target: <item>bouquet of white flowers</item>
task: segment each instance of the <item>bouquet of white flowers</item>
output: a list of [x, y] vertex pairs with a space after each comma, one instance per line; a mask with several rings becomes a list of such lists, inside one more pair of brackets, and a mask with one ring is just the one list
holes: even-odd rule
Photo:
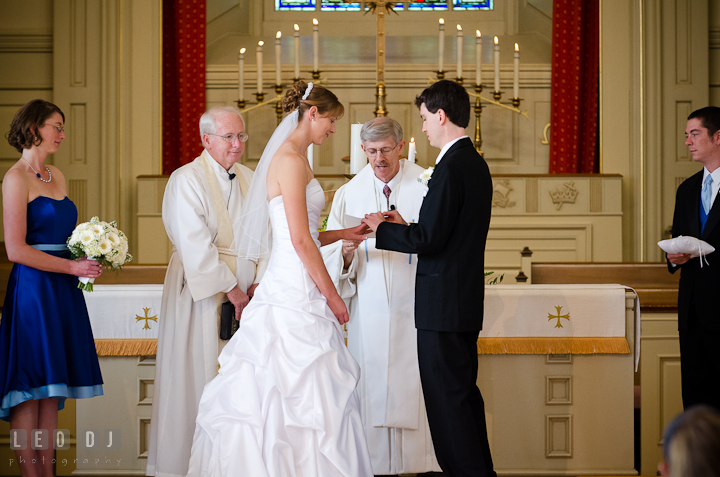
[[[109, 223], [101, 221], [95, 216], [90, 221], [78, 225], [66, 243], [74, 258], [85, 255], [89, 259], [98, 261], [104, 266], [114, 270], [121, 269], [122, 265], [132, 260], [132, 256], [128, 252], [128, 241], [126, 235], [118, 229], [115, 221]], [[77, 287], [89, 292], [93, 291], [93, 283], [94, 279], [81, 277]]]

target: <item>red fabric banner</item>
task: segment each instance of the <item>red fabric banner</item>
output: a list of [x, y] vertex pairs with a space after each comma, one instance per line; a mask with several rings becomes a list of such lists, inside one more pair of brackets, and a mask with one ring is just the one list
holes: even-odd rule
[[179, 167], [190, 162], [201, 153], [203, 149], [199, 135], [199, 119], [205, 110], [206, 98], [205, 92], [206, 66], [205, 56], [206, 42], [206, 0], [163, 0], [163, 14], [162, 129], [162, 166], [163, 174], [169, 174]]
[[553, 0], [553, 29], [551, 103], [551, 132], [549, 173], [599, 173], [598, 133], [599, 89], [599, 0]]

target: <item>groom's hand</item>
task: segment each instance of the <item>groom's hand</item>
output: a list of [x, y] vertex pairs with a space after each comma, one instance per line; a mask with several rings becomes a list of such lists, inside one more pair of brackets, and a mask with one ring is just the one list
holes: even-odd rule
[[403, 225], [408, 225], [407, 223], [402, 217], [397, 210], [392, 210], [383, 213], [385, 220], [389, 222], [396, 223]]
[[367, 226], [374, 232], [376, 232], [378, 227], [380, 223], [382, 223], [385, 219], [382, 213], [378, 212], [374, 213], [366, 214], [364, 219], [360, 222]]

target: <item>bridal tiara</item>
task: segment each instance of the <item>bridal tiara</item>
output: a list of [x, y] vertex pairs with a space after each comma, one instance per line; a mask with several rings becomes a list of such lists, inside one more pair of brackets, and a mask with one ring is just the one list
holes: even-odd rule
[[302, 99], [303, 101], [307, 99], [309, 96], [311, 92], [313, 87], [313, 83], [311, 82], [309, 82], [304, 94], [302, 97]]

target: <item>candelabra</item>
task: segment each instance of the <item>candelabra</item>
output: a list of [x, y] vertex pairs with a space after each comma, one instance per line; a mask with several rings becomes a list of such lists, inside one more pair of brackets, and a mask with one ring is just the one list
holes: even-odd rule
[[236, 105], [237, 104], [238, 109], [242, 110], [244, 109], [246, 105], [246, 101], [244, 99], [240, 99], [235, 101]]
[[276, 109], [277, 123], [279, 125], [282, 119], [282, 97], [280, 96], [282, 92], [282, 84], [276, 84], [275, 87], [275, 91], [278, 98], [276, 105]]
[[445, 72], [442, 70], [438, 70], [436, 71], [437, 79], [439, 80], [443, 80], [445, 77]]
[[320, 70], [312, 70], [311, 72], [313, 81], [319, 81], [321, 72]]
[[[475, 84], [474, 89], [475, 93], [469, 93], [470, 95], [475, 96], [475, 104], [474, 108], [476, 119], [475, 134], [475, 138], [474, 142], [477, 152], [484, 157], [482, 149], [481, 119], [482, 109], [485, 107], [482, 103], [483, 100], [488, 103], [516, 112], [527, 117], [527, 113], [519, 111], [519, 107], [522, 100], [518, 97], [511, 98], [512, 107], [501, 103], [500, 102], [503, 92], [498, 90], [493, 91], [493, 100], [480, 97], [483, 89], [482, 84]], [[458, 83], [462, 84], [462, 78], [455, 78]]]
[[264, 92], [257, 92], [253, 94], [256, 96], [257, 100], [258, 103], [262, 103], [264, 100]]
[[464, 78], [462, 77], [456, 77], [455, 80], [458, 84], [463, 85]]

